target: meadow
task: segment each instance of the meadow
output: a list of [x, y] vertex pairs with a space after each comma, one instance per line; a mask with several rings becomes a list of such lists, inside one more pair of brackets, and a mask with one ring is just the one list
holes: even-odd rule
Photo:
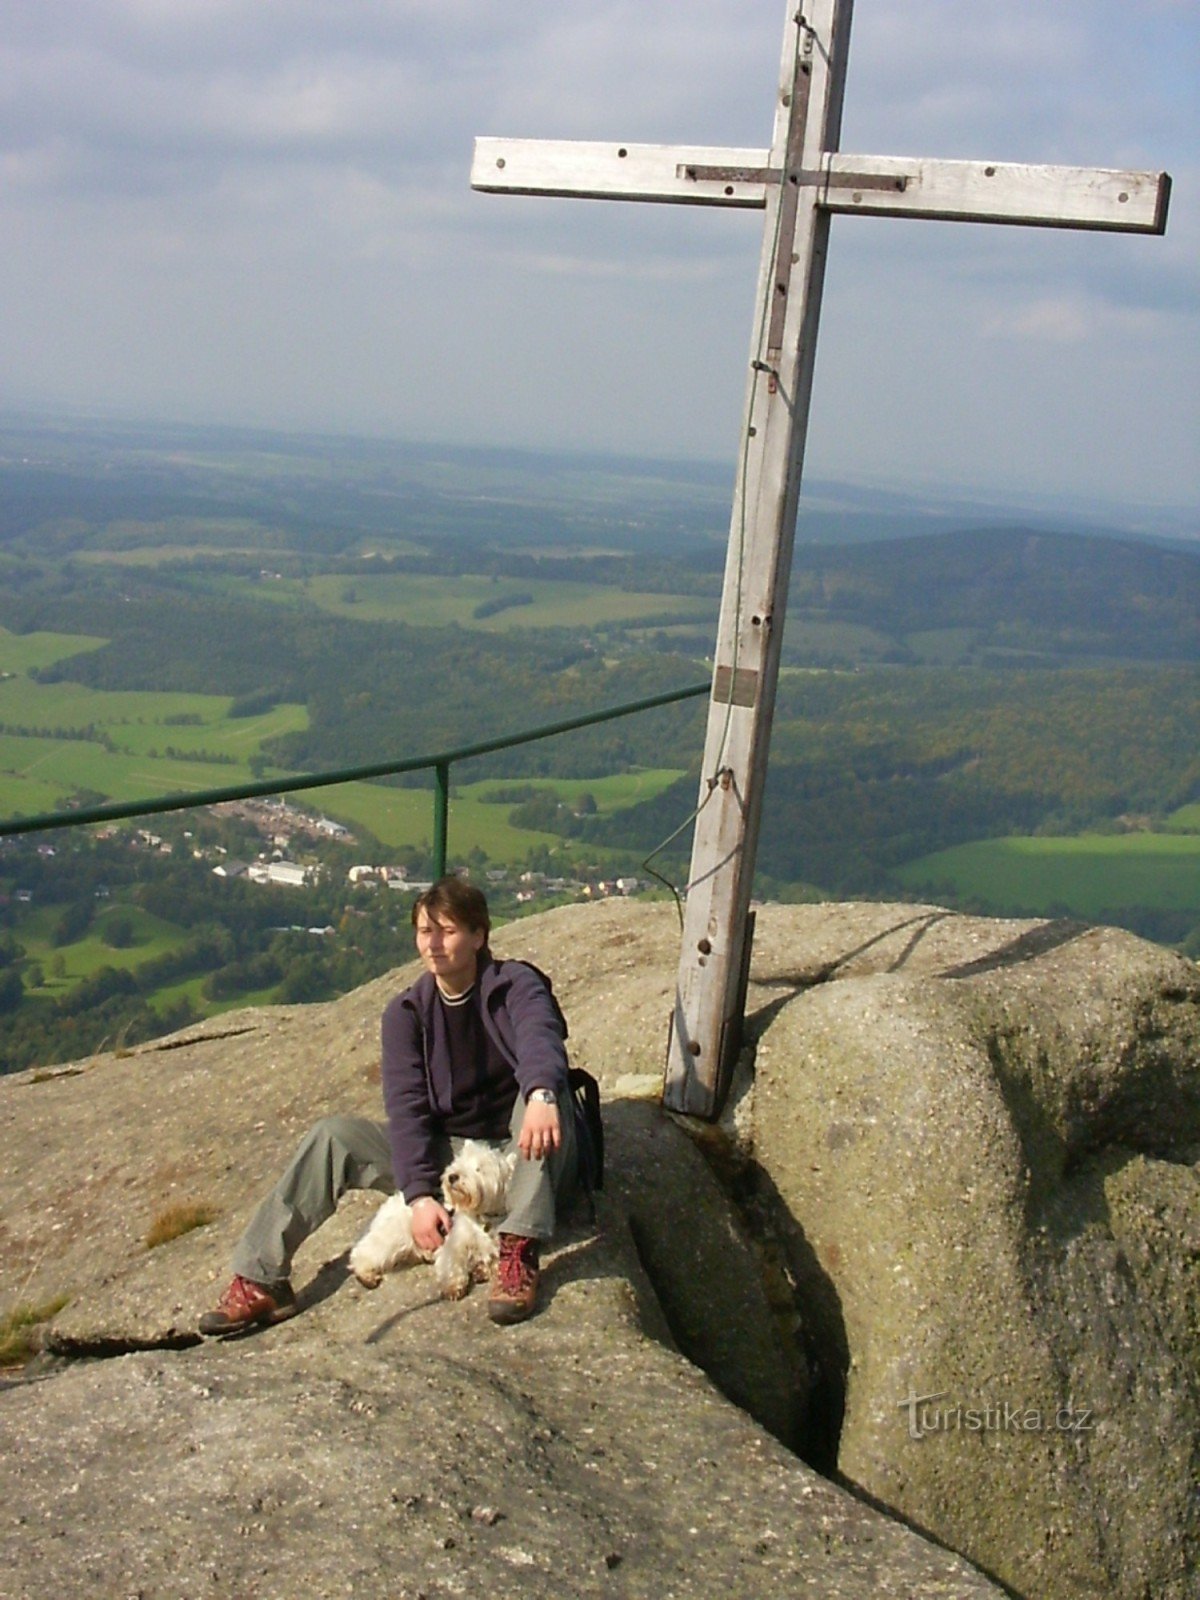
[[27, 634], [16, 634], [0, 626], [0, 674], [24, 674], [106, 644], [105, 638], [48, 632], [31, 632]]
[[[568, 806], [577, 806], [586, 794], [596, 802], [597, 815], [610, 815], [653, 798], [664, 791], [682, 775], [681, 769], [638, 769], [602, 777], [569, 779], [556, 777], [536, 780], [534, 787], [553, 791]], [[483, 800], [489, 795], [513, 786], [510, 781], [491, 779], [463, 785], [459, 792], [464, 796]]]
[[[542, 845], [562, 856], [565, 871], [579, 846], [557, 833], [513, 826], [508, 820], [513, 800], [489, 798], [513, 789], [514, 783], [491, 779], [460, 785], [451, 783], [447, 834], [451, 852], [458, 857], [479, 848], [495, 863], [521, 862], [532, 848]], [[350, 827], [364, 827], [385, 846], [430, 845], [433, 831], [433, 793], [431, 789], [403, 789], [368, 783], [350, 783], [298, 796], [322, 807], [326, 814]], [[537, 789], [552, 792], [569, 808], [578, 805], [584, 793], [593, 796], [599, 815], [611, 814], [662, 792], [681, 775], [678, 770], [637, 770], [604, 778], [537, 780]]]
[[[160, 795], [230, 786], [252, 778], [251, 762], [269, 739], [307, 727], [306, 708], [282, 703], [255, 717], [231, 717], [229, 696], [97, 689], [68, 681], [41, 683], [26, 674], [105, 643], [89, 636], [44, 633], [20, 636], [0, 631], [0, 669], [13, 675], [0, 680], [0, 816], [32, 815], [55, 810], [68, 796], [90, 792], [114, 801], [131, 801]], [[433, 829], [432, 791], [350, 782], [331, 789], [293, 792], [352, 829], [365, 829], [385, 846], [429, 845]], [[453, 786], [448, 827], [453, 849], [462, 855], [479, 848], [496, 862], [521, 862], [532, 848], [543, 846], [570, 858], [573, 845], [554, 832], [515, 827], [507, 820], [513, 802], [491, 798], [504, 787], [486, 780]], [[571, 807], [588, 792], [601, 816], [656, 796], [680, 775], [673, 770], [636, 770], [603, 778], [547, 780], [540, 785]], [[584, 585], [546, 585], [546, 589], [586, 589]], [[279, 769], [264, 768], [265, 776], [283, 776]]]
[[[80, 980], [90, 977], [106, 966], [129, 972], [148, 961], [181, 947], [189, 937], [185, 930], [131, 903], [114, 903], [99, 911], [86, 936], [60, 946], [54, 940], [54, 927], [63, 909], [48, 906], [32, 907], [21, 921], [21, 940], [29, 960], [42, 968], [43, 983], [31, 987], [31, 994], [53, 997], [69, 992]], [[105, 933], [118, 919], [128, 927], [128, 943], [118, 947], [106, 941]]]
[[1123, 834], [1085, 834], [1073, 837], [1012, 837], [980, 841], [929, 854], [896, 870], [894, 875], [910, 893], [937, 896], [950, 886], [955, 896], [1001, 911], [1040, 914], [1068, 909], [1086, 918], [1099, 918], [1123, 907], [1142, 906], [1158, 910], [1200, 913], [1200, 834], [1138, 832]]
[[[333, 614], [362, 620], [400, 623], [412, 626], [462, 626], [493, 632], [550, 628], [587, 628], [663, 616], [684, 620], [712, 620], [716, 604], [676, 595], [636, 592], [579, 581], [493, 577], [481, 574], [456, 574], [452, 581], [441, 575], [397, 573], [357, 578], [328, 574], [297, 583], [287, 579], [252, 585], [256, 598], [271, 588], [279, 597], [292, 592]], [[474, 615], [478, 607], [527, 597], [531, 603], [513, 603], [482, 618]]]
[[[383, 846], [398, 847], [409, 845], [431, 848], [433, 833], [433, 793], [432, 789], [398, 788], [370, 783], [349, 783], [320, 791], [295, 791], [301, 802], [320, 806], [326, 815], [354, 830], [367, 829]], [[449, 808], [448, 835], [451, 849], [456, 856], [481, 848], [493, 862], [521, 860], [532, 846], [557, 847], [564, 842], [555, 834], [513, 828], [506, 820], [510, 807], [498, 807], [452, 792]]]
[[[303, 705], [281, 704], [250, 718], [230, 718], [231, 697], [195, 694], [100, 690], [67, 681], [43, 684], [10, 667], [15, 675], [0, 680], [0, 816], [32, 815], [53, 809], [66, 797], [88, 792], [119, 802], [190, 790], [204, 790], [248, 781], [265, 739], [306, 728], [309, 716]], [[31, 634], [33, 665], [44, 666], [104, 641]], [[17, 659], [11, 636], [0, 635], [0, 661]]]

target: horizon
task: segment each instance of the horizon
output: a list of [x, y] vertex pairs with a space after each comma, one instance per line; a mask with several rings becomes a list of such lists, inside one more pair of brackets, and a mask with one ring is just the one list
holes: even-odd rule
[[[736, 459], [761, 223], [742, 215], [478, 195], [467, 184], [473, 135], [761, 145], [768, 139], [782, 16], [777, 0], [706, 0], [682, 22], [670, 0], [613, 0], [582, 15], [541, 0], [517, 8], [354, 0], [330, 7], [166, 6], [141, 0], [62, 0], [0, 13], [0, 60], [9, 114], [0, 118], [0, 216], [12, 245], [1, 262], [0, 404], [18, 409], [174, 417], [178, 424], [338, 436], [480, 441], [477, 447], [730, 464]], [[1165, 239], [863, 218], [834, 220], [808, 452], [810, 479], [965, 489], [972, 497], [1047, 497], [1178, 512], [1200, 504], [1200, 128], [1193, 65], [1200, 53], [1200, 14], [1180, 0], [1062, 0], [1051, 12], [1030, 0], [984, 14], [943, 0], [859, 0], [851, 46], [843, 150], [1168, 170], [1176, 181]]]
[[[512, 459], [514, 465], [551, 464], [620, 476], [640, 474], [684, 482], [694, 489], [697, 470], [711, 477], [708, 486], [724, 505], [732, 502], [735, 461], [716, 458], [636, 454], [627, 451], [528, 445], [371, 432], [248, 425], [222, 420], [141, 417], [80, 409], [26, 409], [0, 404], [0, 431], [27, 428], [66, 432], [73, 429], [131, 435], [214, 434], [242, 440], [298, 446], [361, 447], [422, 455], [457, 454], [489, 461]], [[1015, 488], [1004, 491], [982, 484], [892, 479], [804, 474], [797, 525], [824, 511], [853, 509], [853, 503], [873, 499], [878, 513], [914, 514], [923, 511], [932, 518], [983, 517], [983, 527], [999, 527], [1017, 515], [1047, 519], [1047, 531], [1160, 540], [1200, 547], [1200, 513], [1195, 506], [1102, 499], [1069, 490], [1025, 491]]]

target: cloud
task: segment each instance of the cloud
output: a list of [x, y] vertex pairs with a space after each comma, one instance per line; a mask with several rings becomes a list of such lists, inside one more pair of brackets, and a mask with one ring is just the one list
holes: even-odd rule
[[984, 337], [995, 339], [1016, 338], [1047, 346], [1083, 343], [1120, 320], [1126, 331], [1146, 330], [1148, 314], [1143, 312], [1119, 312], [1093, 299], [1074, 297], [1043, 298], [1022, 304], [1013, 302], [1004, 312], [987, 320], [983, 328]]
[[[784, 5], [774, 0], [607, 0], [145, 0], [56, 0], [0, 8], [0, 296], [0, 401], [32, 396], [182, 416], [477, 437], [490, 426], [509, 437], [699, 455], [733, 451], [761, 229], [756, 215], [476, 196], [466, 182], [475, 133], [764, 146], [770, 135]], [[1001, 349], [1058, 352], [1060, 429], [1070, 415], [1069, 372], [1093, 414], [1100, 394], [1150, 372], [1146, 447], [1175, 482], [1195, 486], [1181, 376], [1196, 352], [1200, 235], [1193, 60], [1200, 27], [1194, 6], [1162, 0], [1020, 0], [988, 9], [951, 0], [863, 0], [855, 15], [843, 147], [859, 152], [1174, 167], [1178, 181], [1168, 238], [1146, 240], [838, 217], [834, 223], [821, 362], [843, 367], [816, 425], [821, 442], [847, 437], [846, 418], [870, 417], [855, 453], [876, 463], [908, 461], [912, 442], [898, 445], [913, 361], [931, 360], [947, 393], [944, 420], [931, 383], [926, 403], [960, 469], [973, 459], [958, 371], [991, 372]], [[1014, 359], [1010, 406], [1026, 372]]]

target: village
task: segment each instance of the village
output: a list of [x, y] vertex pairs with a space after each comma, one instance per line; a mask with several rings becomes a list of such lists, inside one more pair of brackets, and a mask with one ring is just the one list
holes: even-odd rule
[[[356, 839], [349, 829], [323, 815], [314, 815], [283, 799], [228, 801], [210, 808], [214, 816], [234, 818], [253, 827], [268, 845], [252, 859], [242, 860], [229, 856], [222, 846], [193, 849], [198, 860], [213, 853], [221, 857], [211, 869], [218, 878], [296, 888], [311, 887], [326, 879], [330, 869], [310, 848], [324, 840], [350, 846]], [[575, 897], [585, 901], [633, 895], [650, 886], [646, 881], [627, 873], [608, 878], [587, 879], [508, 867], [488, 867], [481, 874], [490, 891], [508, 893], [517, 906], [527, 906], [544, 897]], [[346, 883], [353, 888], [380, 889], [416, 896], [431, 888], [433, 880], [400, 863], [356, 863], [345, 870]], [[295, 860], [297, 841], [308, 841], [310, 859], [302, 862]], [[138, 829], [139, 838], [152, 847], [161, 843], [157, 836]]]

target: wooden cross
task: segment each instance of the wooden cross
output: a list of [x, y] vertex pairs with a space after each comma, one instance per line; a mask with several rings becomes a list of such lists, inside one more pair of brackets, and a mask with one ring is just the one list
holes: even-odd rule
[[765, 209], [766, 218], [737, 477], [665, 1083], [664, 1103], [678, 1111], [709, 1117], [718, 1113], [739, 1048], [752, 934], [750, 901], [797, 510], [830, 216], [847, 213], [1163, 233], [1171, 180], [1157, 173], [838, 154], [852, 0], [788, 0], [774, 132], [770, 150], [479, 138], [470, 178], [474, 188], [501, 193], [622, 199]]

